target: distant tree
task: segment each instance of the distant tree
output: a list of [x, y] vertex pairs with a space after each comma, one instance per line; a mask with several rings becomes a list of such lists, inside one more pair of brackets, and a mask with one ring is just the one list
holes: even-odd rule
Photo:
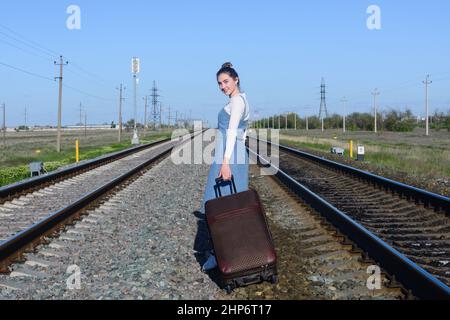
[[337, 114], [334, 114], [324, 120], [324, 124], [325, 128], [330, 129], [339, 129], [343, 127], [343, 117]]
[[[125, 130], [128, 132], [134, 130], [134, 123], [135, 123], [134, 119], [131, 119], [127, 121], [124, 126], [125, 126]], [[136, 127], [139, 129], [145, 128], [144, 127], [142, 124], [138, 123], [137, 122]]]
[[316, 116], [312, 116], [314, 117], [309, 117], [308, 120], [309, 129], [320, 129], [321, 127], [321, 120]]
[[384, 126], [387, 131], [402, 132], [409, 132], [413, 131], [417, 124], [416, 118], [412, 114], [411, 110], [408, 109], [404, 112], [393, 110], [390, 111], [386, 114], [384, 122]]
[[16, 128], [15, 129], [16, 132], [23, 131], [28, 131], [31, 129], [27, 126], [22, 125]]
[[374, 129], [374, 118], [371, 114], [365, 113], [352, 113], [347, 117], [346, 121], [346, 125], [349, 131], [356, 131], [360, 130], [365, 131], [373, 131]]
[[450, 131], [449, 125], [450, 111], [449, 109], [447, 115], [443, 112], [441, 112], [435, 111], [434, 115], [431, 118], [431, 122], [430, 127], [434, 129], [439, 131], [440, 130], [446, 129]]

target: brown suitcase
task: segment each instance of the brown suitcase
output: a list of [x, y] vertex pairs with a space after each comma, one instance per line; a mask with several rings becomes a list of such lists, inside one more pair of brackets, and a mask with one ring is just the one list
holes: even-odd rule
[[277, 283], [277, 258], [266, 216], [258, 194], [254, 189], [237, 194], [233, 177], [230, 186], [233, 194], [222, 198], [220, 188], [226, 184], [219, 178], [215, 187], [217, 199], [208, 201], [205, 206], [206, 218], [212, 241], [218, 266], [222, 277], [223, 287], [230, 294], [235, 288], [268, 281]]

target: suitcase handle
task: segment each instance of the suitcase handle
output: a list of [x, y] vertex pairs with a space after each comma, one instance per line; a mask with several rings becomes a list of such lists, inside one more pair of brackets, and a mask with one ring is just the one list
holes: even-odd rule
[[[222, 197], [221, 188], [220, 190], [220, 185], [225, 182], [222, 177], [215, 179], [216, 183], [216, 185], [214, 186], [216, 197], [217, 198], [218, 198]], [[231, 177], [231, 182], [228, 182], [230, 185], [231, 194], [235, 194], [237, 193], [236, 184], [235, 186], [234, 176]]]

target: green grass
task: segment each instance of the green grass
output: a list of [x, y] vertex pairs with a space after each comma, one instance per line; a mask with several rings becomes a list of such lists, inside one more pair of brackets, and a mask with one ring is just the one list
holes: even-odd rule
[[[450, 159], [447, 158], [448, 152], [443, 152], [438, 149], [433, 149], [429, 146], [412, 146], [404, 143], [400, 144], [390, 145], [383, 143], [377, 143], [371, 140], [370, 144], [364, 142], [365, 145], [374, 147], [374, 149], [370, 148], [366, 148], [365, 163], [378, 168], [385, 169], [400, 173], [401, 172], [429, 178], [450, 177]], [[295, 141], [287, 139], [281, 139], [279, 143], [291, 146], [308, 149], [321, 152], [330, 153], [332, 145], [326, 142], [316, 141], [318, 142], [311, 142]], [[345, 149], [345, 157], [349, 160], [349, 149]], [[354, 150], [354, 157], [356, 157], [356, 153]]]
[[[330, 151], [332, 147], [330, 144], [326, 143], [318, 143], [302, 142], [292, 141], [288, 140], [280, 139], [280, 144], [300, 147], [304, 147], [310, 149], [318, 151], [330, 152]], [[346, 152], [347, 154], [347, 149]]]
[[[26, 156], [21, 155], [19, 156], [9, 155], [8, 158], [2, 161], [2, 168], [0, 168], [0, 187], [20, 181], [30, 177], [30, 174], [28, 166], [30, 162], [43, 162], [46, 170], [50, 172], [76, 162], [75, 147], [64, 149], [60, 154], [48, 147], [42, 149], [40, 153], [32, 152], [32, 155]], [[122, 143], [116, 143], [108, 145], [98, 146], [93, 146], [79, 149], [79, 159], [80, 161], [93, 159], [104, 155], [124, 150], [132, 147], [130, 140]], [[171, 137], [171, 133], [164, 133], [162, 134], [154, 134], [141, 139], [141, 143], [149, 143], [160, 140], [166, 139]]]

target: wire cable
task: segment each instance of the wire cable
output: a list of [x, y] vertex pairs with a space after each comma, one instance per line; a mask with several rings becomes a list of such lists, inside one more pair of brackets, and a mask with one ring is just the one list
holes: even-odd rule
[[0, 61], [0, 65], [2, 65], [20, 72], [25, 73], [32, 76], [40, 78], [54, 82], [55, 80], [32, 72], [28, 71], [25, 70], [8, 64], [1, 62]]

